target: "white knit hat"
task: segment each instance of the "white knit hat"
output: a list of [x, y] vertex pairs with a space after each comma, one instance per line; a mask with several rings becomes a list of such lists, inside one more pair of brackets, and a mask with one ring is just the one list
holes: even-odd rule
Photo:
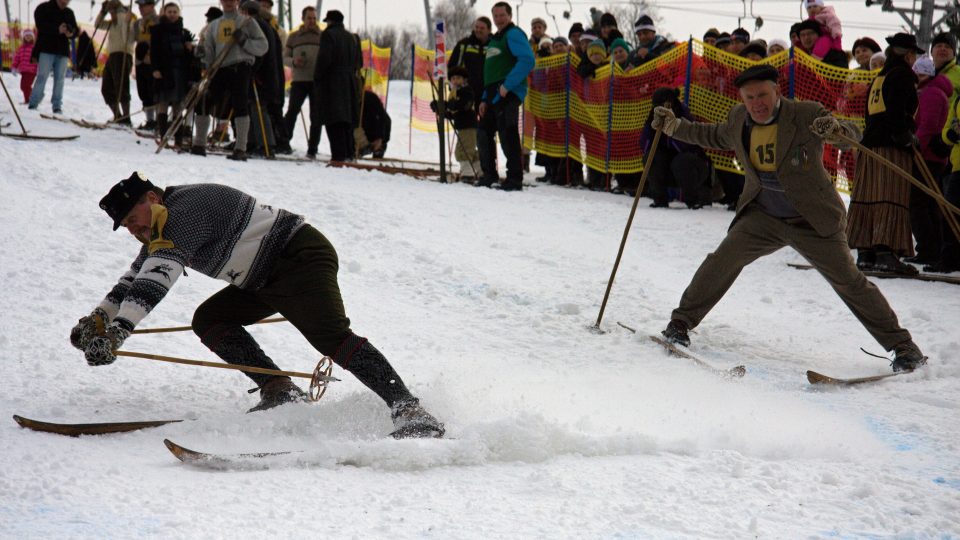
[[936, 68], [934, 62], [931, 57], [924, 55], [916, 60], [913, 66], [913, 71], [919, 75], [926, 75], [931, 77], [936, 75]]

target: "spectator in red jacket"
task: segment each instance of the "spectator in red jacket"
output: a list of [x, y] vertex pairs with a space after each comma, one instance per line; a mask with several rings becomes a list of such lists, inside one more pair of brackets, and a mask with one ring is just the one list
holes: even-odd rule
[[21, 78], [20, 87], [24, 97], [24, 105], [29, 103], [33, 83], [38, 71], [38, 64], [31, 59], [35, 41], [35, 35], [32, 29], [25, 29], [22, 34], [23, 42], [16, 52], [13, 58], [11, 69], [14, 74], [20, 73]]

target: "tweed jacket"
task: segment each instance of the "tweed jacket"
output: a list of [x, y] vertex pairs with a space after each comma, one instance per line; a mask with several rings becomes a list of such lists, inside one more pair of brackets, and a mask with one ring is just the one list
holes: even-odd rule
[[[786, 197], [796, 210], [821, 236], [825, 237], [846, 229], [846, 213], [844, 205], [823, 163], [824, 141], [810, 130], [814, 118], [831, 114], [820, 103], [811, 101], [797, 102], [781, 96], [779, 115], [777, 120], [776, 173]], [[745, 176], [744, 188], [737, 205], [737, 219], [760, 192], [761, 184], [744, 143], [745, 127], [749, 113], [743, 104], [738, 104], [729, 112], [726, 122], [716, 124], [691, 122], [682, 118], [672, 137], [707, 148], [734, 151]], [[852, 123], [840, 120], [840, 124], [846, 135], [856, 140], [860, 140], [860, 130]]]

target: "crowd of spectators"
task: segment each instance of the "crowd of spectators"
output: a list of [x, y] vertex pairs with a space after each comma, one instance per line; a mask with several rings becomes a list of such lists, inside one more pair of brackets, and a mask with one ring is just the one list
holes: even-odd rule
[[[158, 14], [154, 0], [137, 0], [139, 18], [117, 0], [105, 0], [94, 24], [106, 32], [107, 60], [101, 84], [103, 99], [117, 122], [130, 123], [130, 75], [133, 71], [147, 120], [140, 128], [166, 134], [191, 90], [206, 76], [210, 85], [197, 106], [193, 127], [174, 132], [174, 144], [196, 155], [205, 155], [210, 139], [220, 139], [230, 124], [235, 135], [230, 159], [245, 160], [248, 151], [268, 156], [293, 152], [289, 142], [305, 101], [310, 101], [307, 157], [316, 157], [321, 125], [326, 127], [333, 161], [347, 161], [366, 154], [382, 157], [390, 137], [390, 118], [374, 94], [363, 91], [360, 38], [344, 27], [342, 12], [328, 11], [321, 31], [315, 8], [303, 8], [301, 26], [287, 36], [272, 13], [273, 0], [222, 0], [207, 12], [207, 25], [195, 35], [184, 27], [178, 5], [168, 1]], [[595, 77], [598, 67], [613, 63], [626, 72], [659, 58], [678, 45], [646, 14], [625, 28], [611, 13], [599, 13], [590, 24], [574, 23], [566, 36], [549, 36], [546, 20], [534, 17], [527, 33], [514, 23], [512, 5], [500, 1], [474, 23], [471, 34], [456, 42], [449, 60], [451, 92], [442, 109], [457, 132], [456, 154], [462, 181], [517, 192], [530, 165], [529, 151], [522, 146], [519, 125], [528, 80], [537, 58], [569, 54], [578, 57], [577, 74], [584, 79]], [[950, 202], [960, 205], [960, 123], [957, 109], [960, 84], [956, 37], [946, 32], [934, 36], [929, 51], [916, 47], [916, 37], [902, 34], [886, 38], [886, 48], [869, 36], [856, 37], [850, 50], [843, 49], [843, 26], [834, 8], [819, 0], [805, 0], [807, 18], [792, 25], [785, 39], [757, 39], [742, 27], [726, 32], [711, 27], [701, 37], [706, 46], [756, 62], [794, 48], [831, 67], [877, 72], [871, 83], [848, 83], [847, 98], [862, 98], [867, 110], [839, 112], [848, 116], [862, 115], [866, 124], [863, 144], [919, 176], [913, 153], [914, 147]], [[851, 246], [859, 249], [859, 266], [903, 273], [917, 271], [903, 261], [925, 265], [931, 271], [960, 271], [960, 248], [933, 198], [860, 156], [851, 199]], [[647, 155], [653, 132], [650, 118], [637, 130], [645, 161], [654, 160], [644, 190], [657, 208], [678, 200], [693, 210], [719, 202], [734, 211], [743, 188], [743, 175], [714, 167], [704, 149], [664, 137], [654, 156]], [[77, 37], [77, 24], [67, 0], [48, 0], [35, 8], [36, 40], [27, 32], [14, 66], [23, 76], [21, 88], [32, 110], [44, 99], [47, 79], [53, 77], [53, 112], [62, 112], [62, 92], [70, 39]], [[572, 187], [635, 195], [640, 174], [612, 175], [569, 159], [537, 155], [534, 162], [545, 170], [536, 180]], [[692, 118], [675, 87], [650, 89], [654, 104], [670, 107], [678, 118]], [[284, 65], [293, 71], [289, 106], [285, 112]], [[501, 180], [497, 165], [498, 143], [506, 162], [506, 178]], [[218, 122], [208, 138], [211, 116]], [[81, 60], [90, 53], [77, 50]]]

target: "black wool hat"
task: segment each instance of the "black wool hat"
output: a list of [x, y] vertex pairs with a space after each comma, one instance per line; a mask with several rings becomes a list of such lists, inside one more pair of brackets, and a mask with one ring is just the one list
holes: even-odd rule
[[617, 28], [618, 24], [613, 14], [607, 12], [602, 14], [600, 18], [600, 27], [609, 26], [613, 26]]
[[811, 30], [817, 33], [817, 35], [822, 35], [822, 30], [819, 22], [813, 19], [807, 19], [802, 22], [796, 25], [796, 29], [798, 34], [805, 30]]
[[129, 178], [122, 180], [112, 187], [106, 196], [101, 199], [99, 205], [113, 220], [113, 231], [117, 230], [120, 226], [121, 222], [133, 208], [142, 195], [156, 187], [148, 180], [140, 177], [138, 173], [134, 171]]
[[456, 76], [460, 76], [465, 78], [469, 78], [469, 72], [465, 67], [461, 66], [456, 66], [449, 69], [448, 74], [448, 79]]
[[917, 46], [916, 38], [914, 35], [905, 33], [897, 33], [886, 38], [886, 42], [891, 46], [915, 51], [918, 54], [923, 54], [925, 51]]
[[718, 47], [730, 44], [731, 40], [729, 33], [723, 32], [718, 35], [715, 45]]
[[762, 81], [766, 80], [774, 82], [778, 82], [779, 73], [777, 69], [770, 65], [764, 64], [749, 67], [734, 79], [734, 84], [739, 88], [751, 81]]
[[205, 14], [206, 22], [210, 22], [214, 20], [223, 16], [223, 12], [218, 8], [214, 7], [210, 7]]
[[742, 28], [738, 28], [731, 32], [731, 39], [741, 40], [744, 43], [748, 43], [750, 40], [750, 33]]
[[656, 28], [654, 22], [650, 16], [647, 15], [643, 15], [635, 22], [634, 27], [635, 33], [645, 30], [656, 31]]
[[343, 13], [338, 10], [328, 10], [324, 19], [323, 18], [323, 22], [329, 22], [342, 23], [344, 19]]
[[748, 43], [747, 46], [738, 54], [742, 57], [746, 57], [749, 53], [758, 54], [762, 58], [766, 58], [767, 54], [767, 49], [765, 45], [758, 40]]
[[578, 33], [583, 34], [584, 30], [583, 24], [578, 22], [579, 23], [574, 23], [571, 27], [568, 32], [567, 38], [572, 39], [574, 34]]
[[946, 44], [948, 46], [956, 53], [957, 47], [956, 38], [950, 33], [946, 32], [942, 32], [934, 36], [931, 43], [931, 48], [936, 45], [940, 43]]
[[719, 31], [715, 28], [710, 28], [704, 33], [703, 38], [704, 40], [709, 38], [713, 38], [715, 39], [720, 37], [720, 35]]

